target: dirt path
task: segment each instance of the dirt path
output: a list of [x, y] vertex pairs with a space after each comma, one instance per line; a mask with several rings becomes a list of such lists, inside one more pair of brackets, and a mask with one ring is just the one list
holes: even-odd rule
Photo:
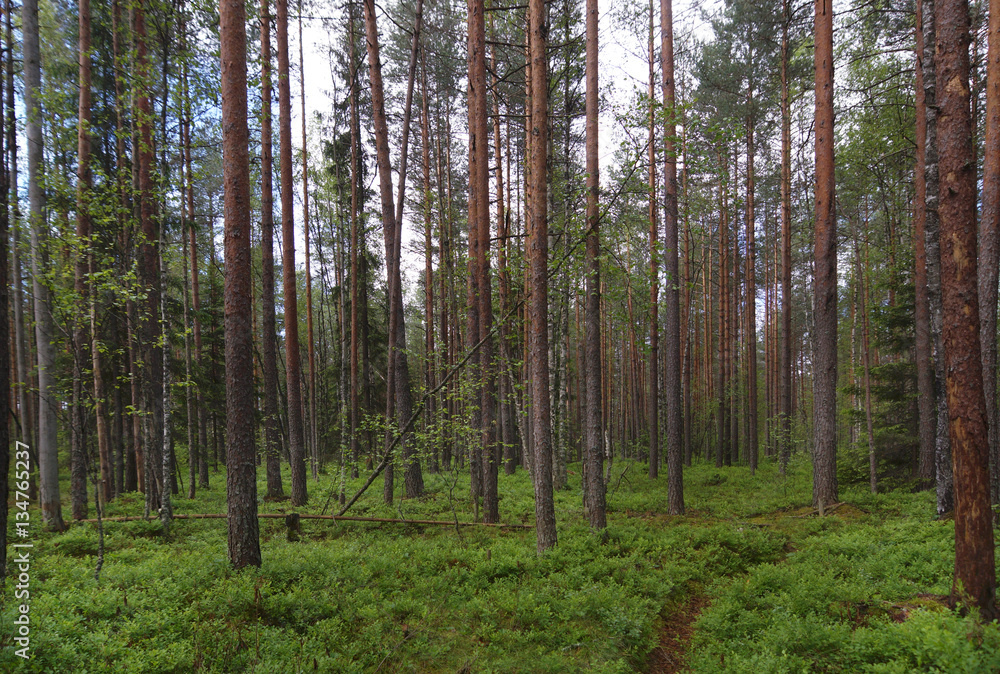
[[689, 597], [666, 617], [664, 624], [660, 631], [659, 645], [650, 653], [648, 674], [671, 674], [682, 671], [686, 664], [689, 643], [693, 633], [695, 621], [702, 610], [708, 603], [707, 596], [700, 594]]

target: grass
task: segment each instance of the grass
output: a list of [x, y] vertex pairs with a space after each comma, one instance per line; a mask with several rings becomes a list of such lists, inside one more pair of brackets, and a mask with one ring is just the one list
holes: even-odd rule
[[[684, 474], [688, 516], [666, 517], [665, 478], [649, 482], [643, 464], [618, 461], [609, 490], [609, 528], [604, 542], [590, 533], [580, 512], [579, 465], [570, 466], [570, 488], [555, 495], [560, 544], [546, 555], [535, 554], [534, 531], [304, 520], [300, 541], [287, 541], [282, 520], [261, 520], [262, 569], [235, 573], [228, 566], [224, 520], [176, 520], [166, 541], [157, 522], [107, 522], [105, 564], [99, 581], [94, 581], [97, 529], [85, 523], [59, 535], [33, 530], [31, 581], [31, 660], [23, 662], [12, 653], [16, 605], [8, 582], [0, 627], [0, 670], [35, 672], [458, 672], [645, 672], [664, 618], [694, 594], [706, 594], [710, 603], [697, 622], [687, 661], [693, 671], [829, 672], [988, 671], [1000, 670], [1000, 629], [945, 609], [936, 597], [950, 590], [953, 525], [934, 521], [931, 494], [844, 492], [845, 505], [825, 518], [807, 517], [811, 475], [807, 462], [794, 462], [786, 479], [767, 463], [752, 477], [747, 469], [696, 465]], [[379, 480], [352, 511], [363, 516], [472, 520], [467, 476], [425, 474], [427, 497], [381, 504]], [[501, 477], [501, 519], [508, 523], [533, 523], [533, 492], [526, 472]], [[215, 474], [212, 489], [175, 502], [175, 512], [224, 512], [224, 479]], [[311, 503], [297, 512], [319, 513], [337, 474], [310, 483]], [[132, 494], [109, 506], [107, 516], [142, 513], [141, 499]], [[261, 512], [291, 512], [287, 502], [261, 502]]]

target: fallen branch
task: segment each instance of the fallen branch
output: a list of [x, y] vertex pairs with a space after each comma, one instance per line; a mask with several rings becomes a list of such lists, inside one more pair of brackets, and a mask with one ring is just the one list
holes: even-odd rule
[[[341, 521], [348, 521], [429, 525], [444, 526], [482, 526], [498, 528], [531, 529], [535, 525], [525, 524], [514, 524], [444, 521], [351, 516], [331, 515], [299, 514], [299, 519], [311, 519]], [[203, 514], [174, 514], [172, 519], [226, 519], [229, 515], [220, 513], [207, 513]], [[117, 522], [142, 521], [147, 519], [141, 516], [126, 516], [122, 517], [104, 517], [102, 522]], [[275, 519], [285, 519], [288, 514], [258, 513], [258, 518]], [[98, 523], [99, 519], [84, 519], [75, 521], [81, 523]]]

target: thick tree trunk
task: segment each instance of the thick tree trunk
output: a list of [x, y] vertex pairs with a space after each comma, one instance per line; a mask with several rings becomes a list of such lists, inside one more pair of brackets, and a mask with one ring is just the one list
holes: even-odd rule
[[159, 232], [154, 214], [155, 187], [152, 173], [154, 160], [153, 129], [153, 114], [148, 88], [152, 72], [147, 47], [147, 38], [144, 6], [141, 1], [133, 10], [134, 21], [136, 66], [140, 80], [136, 97], [136, 108], [139, 145], [134, 153], [138, 155], [138, 185], [139, 217], [143, 238], [139, 246], [140, 264], [140, 282], [146, 294], [145, 306], [138, 310], [141, 351], [141, 391], [143, 418], [142, 429], [144, 441], [146, 511], [153, 512], [160, 508], [159, 486], [162, 481], [162, 447], [159, 441], [162, 437], [162, 352], [159, 316], [161, 290], [158, 269]]
[[661, 0], [661, 54], [663, 77], [663, 103], [667, 113], [665, 136], [664, 250], [667, 285], [666, 290], [665, 341], [666, 352], [665, 383], [666, 387], [668, 498], [668, 514], [679, 515], [684, 513], [682, 469], [683, 471], [682, 434], [680, 326], [680, 299], [678, 215], [675, 134], [675, 97], [672, 0]]
[[937, 121], [938, 117], [935, 41], [935, 0], [922, 0], [922, 12], [924, 49], [922, 60], [926, 116], [925, 173], [926, 204], [925, 209], [925, 246], [927, 262], [927, 284], [932, 346], [934, 351], [936, 423], [935, 452], [935, 467], [937, 510], [939, 518], [954, 508], [951, 452], [948, 428], [948, 403], [945, 387], [945, 358], [942, 337], [941, 255], [939, 229], [939, 181]]
[[40, 94], [41, 78], [37, 0], [26, 0], [22, 3], [23, 65], [24, 78], [25, 132], [27, 139], [29, 216], [31, 235], [31, 271], [33, 282], [35, 330], [38, 373], [38, 443], [39, 475], [42, 517], [50, 529], [61, 532], [65, 527], [62, 516], [59, 483], [57, 428], [57, 403], [54, 399], [52, 370], [55, 364], [52, 306], [49, 288], [43, 282], [47, 262], [44, 250], [46, 241], [45, 208], [45, 195], [43, 187], [43, 155], [42, 114]]
[[469, 129], [470, 182], [469, 199], [470, 244], [473, 236], [479, 237], [475, 249], [476, 293], [474, 310], [478, 315], [478, 333], [470, 333], [469, 341], [482, 342], [478, 355], [480, 379], [476, 384], [481, 426], [480, 436], [483, 509], [483, 521], [490, 524], [499, 521], [498, 498], [498, 478], [499, 458], [497, 454], [496, 371], [494, 360], [492, 297], [488, 257], [490, 246], [489, 141], [486, 67], [485, 6], [483, 0], [470, 0], [468, 4], [469, 110]]
[[529, 0], [528, 29], [530, 36], [531, 83], [532, 88], [530, 137], [531, 187], [531, 227], [528, 250], [531, 295], [529, 301], [530, 326], [528, 351], [531, 365], [534, 465], [533, 477], [534, 481], [537, 549], [540, 554], [557, 543], [551, 468], [552, 440], [549, 396], [548, 345], [548, 234], [547, 211], [548, 85], [546, 10], [544, 0]]
[[[480, 202], [489, 200], [486, 165], [488, 160], [485, 139], [480, 137], [480, 116], [485, 126], [486, 106], [485, 60], [484, 45], [480, 43], [480, 24], [484, 25], [484, 6], [481, 1], [470, 0], [467, 11], [468, 21], [468, 49], [469, 177], [468, 208], [468, 252], [466, 346], [471, 352], [479, 341], [481, 313], [479, 309], [482, 295], [479, 266], [484, 258], [480, 254], [481, 238], [478, 231], [484, 227], [489, 228], [488, 209], [481, 209]], [[469, 386], [470, 465], [471, 495], [474, 500], [485, 499], [484, 468], [484, 454], [480, 450], [476, 438], [485, 435], [484, 411], [482, 406], [486, 364], [481, 350], [473, 354], [467, 369]]]
[[584, 437], [584, 465], [585, 475], [584, 494], [590, 526], [595, 530], [606, 529], [606, 498], [603, 471], [604, 445], [602, 415], [601, 376], [600, 269], [599, 161], [598, 92], [598, 0], [586, 0], [586, 112], [587, 228], [585, 261], [586, 287], [584, 378], [585, 402]]
[[[225, 0], [220, 6], [220, 25], [222, 80], [223, 175], [225, 191], [225, 354], [226, 372], [228, 545], [230, 561], [236, 569], [261, 565], [257, 508], [255, 453], [252, 432], [254, 405], [251, 317], [251, 253], [249, 161], [248, 150], [246, 50], [246, 15], [243, 3], [232, 0]], [[302, 497], [304, 502], [304, 475], [302, 475]]]
[[814, 399], [813, 502], [818, 505], [836, 503], [838, 496], [836, 465], [837, 436], [836, 413], [837, 357], [837, 291], [834, 153], [833, 60], [833, 9], [826, 0], [815, 0], [815, 89], [816, 101], [815, 122], [816, 152], [814, 312]]
[[278, 71], [281, 205], [283, 258], [282, 270], [284, 291], [286, 373], [287, 392], [289, 450], [291, 467], [292, 486], [291, 503], [296, 506], [304, 505], [308, 499], [306, 479], [302, 397], [301, 364], [298, 325], [297, 291], [295, 265], [294, 209], [294, 181], [292, 167], [291, 115], [288, 38], [288, 0], [276, 0]]
[[919, 0], [916, 4], [916, 36], [915, 131], [914, 208], [913, 223], [914, 231], [915, 341], [915, 355], [917, 374], [918, 402], [918, 464], [917, 475], [927, 488], [931, 485], [935, 476], [935, 426], [936, 418], [928, 291], [928, 280], [925, 229], [927, 212], [926, 189], [927, 112], [923, 66], [924, 42], [923, 19], [923, 2]]
[[284, 498], [284, 493], [281, 478], [281, 460], [280, 449], [281, 435], [278, 394], [276, 315], [274, 293], [274, 262], [273, 245], [274, 233], [273, 200], [272, 101], [270, 22], [270, 2], [265, 0], [261, 2], [260, 31], [262, 75], [261, 88], [262, 103], [261, 114], [261, 182], [262, 313], [262, 355], [264, 394], [265, 459], [268, 497], [274, 499]]
[[983, 173], [982, 216], [979, 223], [979, 247], [978, 288], [981, 311], [980, 316], [980, 334], [982, 342], [983, 379], [988, 431], [991, 503], [1000, 503], [1000, 408], [997, 391], [997, 324], [998, 278], [1000, 274], [1000, 3], [995, 0], [990, 3], [988, 39], [986, 116]]
[[979, 301], [977, 287], [976, 194], [976, 165], [973, 158], [969, 87], [969, 17], [967, 0], [938, 0], [936, 19], [937, 136], [939, 147], [940, 202], [941, 278], [944, 353], [955, 498], [955, 573], [952, 593], [955, 600], [969, 600], [978, 607], [985, 621], [997, 618], [993, 528], [993, 518], [990, 506], [989, 455], [980, 342]]

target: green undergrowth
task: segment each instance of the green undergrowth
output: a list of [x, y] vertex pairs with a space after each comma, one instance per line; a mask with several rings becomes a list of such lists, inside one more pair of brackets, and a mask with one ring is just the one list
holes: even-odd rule
[[[934, 504], [928, 494], [847, 495], [848, 502], [823, 519], [808, 515], [811, 476], [807, 463], [793, 463], [786, 478], [767, 463], [752, 477], [746, 469], [697, 464], [685, 473], [687, 517], [666, 516], [666, 478], [650, 482], [644, 464], [618, 461], [609, 488], [609, 527], [603, 540], [590, 533], [580, 510], [579, 464], [570, 466], [570, 488], [556, 493], [559, 545], [539, 557], [532, 530], [303, 520], [300, 540], [289, 542], [281, 519], [261, 519], [262, 569], [232, 572], [227, 557], [225, 520], [176, 520], [166, 540], [158, 522], [106, 522], [104, 568], [96, 582], [97, 527], [80, 523], [61, 535], [32, 530], [31, 605], [31, 660], [23, 662], [13, 654], [15, 603], [8, 583], [0, 628], [0, 669], [33, 672], [500, 672], [647, 671], [649, 652], [658, 644], [661, 620], [695, 592], [711, 600], [697, 624], [688, 663], [697, 671], [914, 671], [990, 671], [999, 668], [1000, 634], [943, 608], [933, 595], [949, 591], [952, 526], [930, 520]], [[464, 474], [425, 474], [427, 497], [382, 504], [380, 479], [351, 511], [360, 516], [471, 522], [475, 515]], [[533, 490], [524, 470], [501, 478], [501, 521], [510, 524], [533, 523]], [[320, 513], [339, 474], [310, 483], [310, 505], [293, 510], [287, 501], [261, 501], [261, 512]], [[193, 500], [174, 499], [175, 513], [225, 512], [223, 475]], [[132, 494], [109, 506], [107, 516], [142, 514], [141, 498]], [[348, 495], [361, 483], [348, 480]]]

